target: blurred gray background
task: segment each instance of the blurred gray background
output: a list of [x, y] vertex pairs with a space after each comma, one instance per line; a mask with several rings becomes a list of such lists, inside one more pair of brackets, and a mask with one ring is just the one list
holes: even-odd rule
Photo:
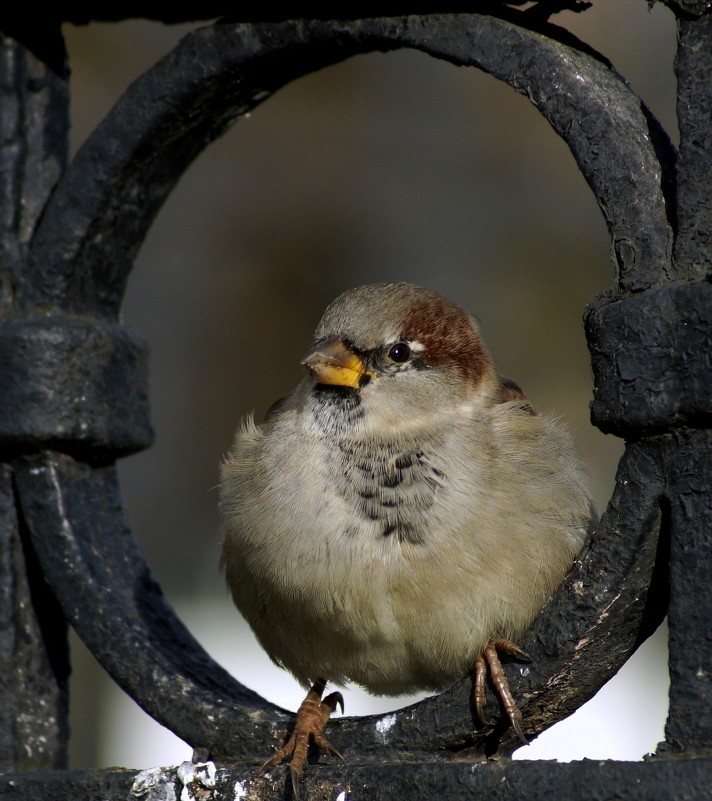
[[[554, 412], [570, 424], [586, 463], [599, 510], [610, 496], [622, 443], [593, 429], [587, 413], [593, 387], [581, 319], [586, 304], [613, 281], [604, 221], [567, 148], [524, 97], [476, 69], [457, 68], [416, 52], [361, 56], [290, 84], [241, 121], [194, 163], [166, 203], [140, 253], [124, 304], [124, 321], [150, 341], [152, 406], [157, 438], [153, 448], [121, 462], [122, 484], [130, 521], [164, 590], [198, 638], [237, 677], [279, 704], [295, 708], [303, 692], [258, 650], [231, 605], [218, 572], [217, 468], [240, 418], [253, 409], [260, 415], [301, 377], [300, 361], [325, 305], [345, 288], [373, 280], [410, 280], [437, 289], [475, 313], [500, 371], [520, 382], [538, 409]], [[674, 19], [664, 7], [639, 0], [596, 0], [584, 14], [561, 13], [555, 20], [607, 55], [659, 118], [675, 142]], [[72, 146], [75, 151], [132, 81], [196, 26], [133, 22], [64, 27], [72, 70]], [[134, 767], [181, 762], [190, 750], [147, 718], [115, 688], [75, 637], [72, 688], [73, 766], [79, 768], [123, 764]], [[602, 711], [544, 751], [528, 750], [530, 756], [638, 758], [661, 738], [666, 702], [665, 635], [660, 632], [626, 671], [625, 682]], [[367, 699], [354, 692], [345, 698], [349, 714], [371, 709]], [[394, 708], [396, 702], [380, 700], [378, 709]]]

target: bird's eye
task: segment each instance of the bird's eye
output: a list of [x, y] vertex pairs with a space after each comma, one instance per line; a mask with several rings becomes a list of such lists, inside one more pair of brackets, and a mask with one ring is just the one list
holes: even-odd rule
[[406, 363], [411, 357], [412, 352], [410, 346], [406, 343], [401, 342], [396, 344], [391, 347], [388, 353], [388, 357], [394, 362], [399, 363]]

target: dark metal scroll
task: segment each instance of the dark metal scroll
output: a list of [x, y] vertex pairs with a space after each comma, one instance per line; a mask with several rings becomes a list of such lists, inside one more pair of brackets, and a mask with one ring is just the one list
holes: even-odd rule
[[[568, 143], [607, 220], [619, 269], [618, 292], [629, 293], [660, 283], [668, 272], [672, 242], [670, 185], [675, 155], [664, 133], [634, 93], [605, 60], [552, 25], [534, 31], [518, 24], [516, 11], [506, 15], [452, 14], [353, 21], [306, 21], [248, 25], [223, 22], [188, 35], [175, 50], [135, 82], [79, 152], [48, 202], [30, 248], [31, 281], [17, 287], [12, 330], [0, 323], [0, 359], [3, 336], [25, 337], [31, 350], [39, 339], [61, 355], [64, 341], [52, 342], [51, 332], [71, 322], [91, 342], [106, 335], [106, 349], [114, 354], [123, 337], [115, 322], [133, 258], [160, 205], [193, 158], [233, 122], [292, 79], [359, 53], [410, 46], [457, 64], [478, 66], [527, 95]], [[149, 436], [141, 347], [128, 351], [117, 365], [121, 394], [137, 399], [132, 414], [123, 418], [120, 436], [87, 413], [80, 426], [53, 424], [53, 399], [30, 390], [41, 378], [25, 368], [21, 398], [49, 422], [39, 439], [53, 450], [20, 458], [14, 466], [22, 513], [43, 571], [66, 616], [105, 668], [148, 713], [196, 747], [222, 759], [257, 762], [283, 737], [291, 717], [238, 684], [206, 656], [166, 604], [124, 522], [112, 458], [145, 445]], [[656, 555], [667, 550], [669, 529], [668, 477], [662, 469], [673, 445], [657, 440], [630, 444], [619, 468], [616, 490], [585, 556], [522, 643], [535, 662], [527, 677], [511, 670], [510, 680], [523, 708], [525, 732], [535, 735], [586, 701], [624, 662], [665, 613], [667, 577], [655, 570]], [[388, 753], [392, 762], [472, 758], [492, 750], [497, 739], [504, 754], [518, 745], [509, 731], [473, 731], [467, 680], [445, 693], [397, 714], [388, 730]], [[383, 757], [384, 737], [374, 718], [343, 719], [330, 723], [333, 743], [360, 761]], [[601, 334], [614, 295], [594, 307], [588, 319], [592, 350], [599, 363], [616, 358]], [[37, 450], [40, 440], [13, 440], [17, 419], [1, 411], [0, 436], [21, 450]], [[74, 396], [85, 388], [102, 386], [102, 378], [77, 371]], [[637, 440], [635, 422], [623, 416], [616, 430]], [[107, 416], [117, 412], [105, 379]]]
[[[0, 321], [0, 439], [14, 457], [14, 486], [3, 472], [0, 513], [10, 515], [13, 487], [21, 505], [16, 527], [30, 529], [33, 553], [64, 614], [110, 674], [152, 716], [198, 748], [224, 760], [257, 763], [282, 739], [292, 717], [237, 683], [205, 655], [166, 603], [124, 521], [113, 459], [149, 442], [144, 346], [115, 323], [135, 253], [161, 204], [194, 156], [237, 119], [292, 79], [359, 53], [410, 46], [455, 63], [482, 68], [528, 96], [568, 144], [608, 223], [618, 273], [615, 286], [587, 310], [587, 330], [596, 383], [593, 417], [598, 426], [628, 439], [612, 498], [586, 554], [521, 643], [535, 660], [527, 675], [509, 668], [509, 678], [523, 711], [525, 732], [537, 734], [585, 702], [658, 624], [670, 604], [672, 686], [667, 748], [708, 754], [712, 746], [708, 717], [694, 715], [694, 701], [709, 692], [710, 640], [703, 637], [711, 590], [705, 566], [712, 544], [712, 441], [709, 433], [712, 336], [709, 257], [701, 221], [709, 218], [704, 185], [694, 176], [712, 174], [709, 161], [693, 133], [682, 137], [679, 179], [693, 190], [677, 209], [675, 153], [663, 131], [638, 98], [604, 59], [554, 25], [526, 26], [530, 17], [510, 9], [501, 15], [453, 14], [360, 20], [306, 21], [246, 25], [224, 22], [195, 32], [132, 86], [84, 146], [54, 190], [29, 247], [29, 279], [13, 285], [12, 308]], [[351, 780], [373, 781], [377, 762], [390, 762], [378, 786], [415, 781], [421, 790], [438, 777], [422, 765], [401, 776], [396, 764], [473, 760], [496, 749], [508, 754], [517, 744], [511, 733], [492, 727], [473, 732], [469, 681], [391, 717], [334, 720], [329, 737], [359, 768], [349, 769]], [[683, 93], [708, 56], [709, 21], [683, 20], [678, 71]], [[521, 766], [494, 766], [477, 786], [500, 798], [501, 781], [526, 782]], [[709, 105], [710, 88], [700, 84], [682, 114], [699, 130], [710, 121], [694, 117]], [[566, 777], [529, 766], [556, 796]], [[694, 632], [699, 664], [682, 653], [687, 631]], [[672, 786], [677, 774], [667, 765], [656, 772]], [[464, 789], [475, 774], [469, 769], [454, 778]], [[630, 780], [655, 783], [652, 771]], [[579, 773], [570, 781], [596, 784]], [[332, 766], [321, 775], [339, 776]]]

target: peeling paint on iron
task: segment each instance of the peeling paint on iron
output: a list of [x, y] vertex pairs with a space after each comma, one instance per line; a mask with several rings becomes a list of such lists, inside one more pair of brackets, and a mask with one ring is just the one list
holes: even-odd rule
[[173, 768], [154, 767], [139, 772], [135, 777], [130, 792], [132, 796], [145, 799], [145, 801], [176, 801], [175, 781]]
[[388, 743], [390, 731], [396, 723], [396, 714], [389, 714], [377, 720], [375, 724], [375, 727], [378, 734], [383, 743]]
[[[200, 798], [200, 790], [211, 789], [215, 787], [216, 768], [214, 763], [210, 761], [203, 763], [193, 763], [189, 761], [184, 761], [177, 769], [176, 773], [178, 778], [183, 785], [180, 797], [180, 801], [196, 801], [196, 797]], [[196, 796], [190, 785], [195, 785]]]

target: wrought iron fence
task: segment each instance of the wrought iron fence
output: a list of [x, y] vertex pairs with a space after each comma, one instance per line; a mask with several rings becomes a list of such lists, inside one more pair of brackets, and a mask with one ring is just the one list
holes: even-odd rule
[[[712, 643], [710, 398], [712, 394], [712, 295], [709, 240], [712, 23], [704, 1], [667, 3], [679, 19], [678, 82], [679, 154], [656, 119], [605, 58], [547, 19], [567, 3], [489, 3], [477, 12], [386, 16], [357, 9], [341, 18], [257, 21], [224, 19], [194, 32], [133, 84], [69, 164], [67, 157], [67, 75], [58, 22], [6, 19], [0, 68], [2, 214], [0, 322], [1, 560], [0, 793], [5, 797], [169, 797], [185, 784], [218, 797], [282, 797], [285, 782], [278, 772], [256, 779], [254, 767], [285, 734], [293, 717], [238, 683], [207, 656], [165, 601], [122, 514], [115, 460], [150, 444], [145, 345], [118, 322], [121, 300], [136, 252], [163, 201], [191, 161], [234, 122], [290, 80], [361, 53], [407, 48], [484, 70], [527, 96], [569, 146], [609, 225], [616, 272], [614, 285], [590, 305], [585, 319], [595, 379], [594, 423], [627, 440], [614, 493], [581, 563], [521, 643], [534, 659], [531, 672], [509, 677], [532, 736], [588, 700], [668, 613], [670, 626], [670, 708], [665, 741], [655, 758], [643, 763], [553, 764], [484, 760], [495, 751], [506, 757], [518, 744], [512, 732], [494, 726], [472, 731], [467, 681], [394, 717], [386, 749], [375, 718], [343, 718], [330, 723], [333, 744], [348, 743], [349, 766], [315, 766], [304, 783], [309, 797], [461, 796], [472, 791], [495, 798], [600, 797], [615, 788], [618, 798], [703, 797], [712, 776]], [[215, 776], [155, 771], [136, 780], [136, 771], [72, 772], [67, 765], [67, 624], [73, 627], [107, 671], [149, 714], [223, 767]]]

